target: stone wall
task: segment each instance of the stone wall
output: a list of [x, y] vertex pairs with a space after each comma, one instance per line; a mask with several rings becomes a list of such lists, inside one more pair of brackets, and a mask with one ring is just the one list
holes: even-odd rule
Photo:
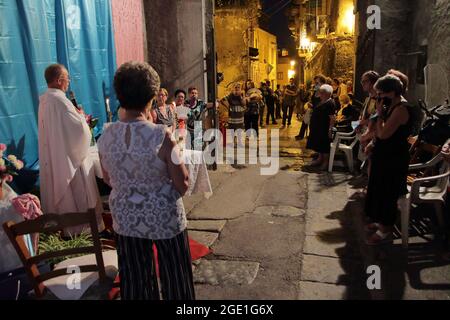
[[358, 100], [362, 100], [365, 94], [363, 92], [359, 81], [363, 73], [368, 70], [373, 69], [374, 63], [374, 48], [376, 39], [375, 38], [376, 32], [373, 30], [367, 30], [367, 15], [366, 11], [368, 6], [372, 4], [373, 0], [358, 0], [356, 8], [357, 12], [356, 17], [356, 26], [355, 31], [356, 49], [354, 87], [355, 95]]
[[354, 41], [353, 37], [339, 37], [337, 38], [331, 38], [325, 41], [310, 60], [308, 62], [306, 66], [306, 77], [305, 82], [312, 79], [315, 75], [320, 74], [333, 78], [337, 78], [341, 77], [349, 80], [353, 80], [354, 48]]
[[398, 68], [402, 64], [404, 57], [398, 54], [408, 53], [408, 44], [410, 41], [410, 36], [409, 29], [410, 21], [408, 21], [410, 9], [409, 0], [398, 0], [394, 1], [390, 0], [376, 0], [375, 4], [381, 8], [381, 30], [377, 30], [376, 35], [376, 42], [374, 60], [374, 69], [381, 73], [385, 73], [389, 68]]
[[312, 58], [307, 60], [305, 67], [305, 73], [306, 77], [305, 81], [311, 80], [315, 75], [319, 74], [328, 75], [332, 73], [334, 62], [335, 51], [333, 46], [330, 41], [326, 41], [317, 48]]
[[[377, 71], [381, 74], [392, 68], [398, 69], [406, 74], [410, 80], [409, 91], [407, 95], [407, 99], [414, 103], [425, 97], [425, 87], [423, 81], [423, 67], [420, 62], [422, 58], [426, 63], [440, 64], [450, 82], [450, 2], [446, 0], [398, 0], [394, 1], [386, 0], [358, 0], [360, 13], [357, 23], [359, 29], [358, 44], [359, 49], [357, 54], [356, 75], [358, 80], [364, 71], [372, 69]], [[366, 27], [367, 16], [365, 12], [369, 4], [375, 4], [381, 7], [381, 30], [369, 31]], [[357, 88], [356, 92], [358, 97], [362, 95], [361, 89]]]
[[240, 9], [217, 9], [215, 16], [215, 28], [216, 40], [217, 62], [217, 69], [224, 74], [224, 81], [218, 85], [218, 96], [222, 97], [229, 92], [231, 84], [237, 81], [244, 81], [247, 79], [249, 70], [248, 59], [248, 34], [250, 26], [247, 11]]
[[202, 0], [192, 0], [188, 1], [174, 0], [158, 1], [144, 0], [144, 6], [147, 36], [148, 55], [147, 59], [151, 65], [155, 68], [161, 77], [162, 85], [168, 89], [171, 96], [177, 88], [182, 88], [186, 89], [190, 86], [194, 86], [198, 88], [200, 92], [200, 96], [204, 98], [207, 92], [204, 77], [204, 56], [206, 53], [203, 49], [204, 40], [203, 36], [202, 13]]
[[313, 54], [313, 56], [306, 59], [305, 82], [311, 80], [315, 75], [320, 74], [334, 78], [344, 78], [348, 80], [353, 80], [354, 71], [355, 43], [353, 33], [355, 28], [348, 19], [352, 12], [353, 0], [340, 0], [334, 2], [330, 8], [332, 12], [330, 30], [335, 32], [328, 35], [327, 39], [322, 42]]
[[[429, 63], [435, 63], [440, 64], [443, 68], [448, 80], [449, 85], [450, 83], [450, 1], [446, 0], [437, 0], [431, 15], [431, 19], [429, 21], [430, 26], [429, 39], [429, 48], [428, 53]], [[447, 94], [450, 98], [450, 89]]]
[[349, 80], [353, 81], [354, 69], [354, 58], [355, 54], [354, 39], [353, 37], [343, 37], [335, 40], [334, 43], [335, 51], [334, 64], [333, 69], [330, 75], [332, 77], [342, 77]]

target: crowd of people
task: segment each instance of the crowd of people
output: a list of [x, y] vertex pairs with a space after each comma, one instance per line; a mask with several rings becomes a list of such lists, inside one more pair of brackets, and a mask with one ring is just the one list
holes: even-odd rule
[[341, 99], [346, 108], [340, 111], [338, 120], [341, 126], [348, 125], [351, 114], [354, 113], [351, 104], [351, 96], [353, 91], [351, 82], [346, 82], [341, 79], [332, 79], [321, 76], [317, 76], [314, 80], [315, 81], [310, 90], [303, 84], [297, 86], [294, 78], [289, 79], [289, 84], [282, 87], [277, 85], [275, 91], [272, 87], [272, 83], [268, 80], [263, 82], [262, 81], [258, 89], [252, 80], [247, 80], [243, 86], [240, 82], [231, 83], [231, 92], [220, 100], [221, 107], [219, 108], [220, 126], [222, 130], [226, 128], [237, 130], [237, 129], [254, 130], [257, 137], [259, 129], [269, 125], [277, 125], [280, 119], [282, 123], [281, 129], [292, 126], [292, 119], [295, 113], [298, 120], [304, 119], [299, 135], [295, 138], [302, 140], [304, 138], [308, 128], [309, 118], [312, 108], [316, 106], [320, 103], [319, 90], [321, 84], [329, 83], [333, 85], [333, 99], [339, 107]]
[[[167, 89], [161, 87], [151, 105], [147, 106], [146, 113], [146, 119], [152, 123], [164, 125], [167, 128], [175, 135], [176, 140], [184, 142], [189, 149], [202, 150], [203, 146], [202, 137], [204, 129], [204, 120], [206, 112], [212, 108], [212, 104], [208, 104], [199, 98], [199, 90], [195, 87], [190, 87], [187, 92], [183, 89], [176, 89], [172, 99]], [[125, 112], [123, 105], [119, 107], [118, 116], [119, 120], [124, 116]]]
[[[148, 63], [129, 62], [122, 65], [115, 74], [114, 88], [121, 106], [119, 110], [119, 121], [108, 125], [98, 141], [98, 149], [104, 180], [112, 189], [109, 201], [117, 243], [122, 300], [159, 299], [161, 292], [164, 299], [190, 300], [195, 298], [186, 216], [182, 198], [188, 189], [189, 179], [186, 167], [180, 159], [179, 144], [173, 133], [187, 129], [191, 136], [190, 147], [202, 147], [203, 115], [214, 106], [199, 99], [199, 90], [194, 87], [175, 90], [172, 103], [168, 102], [169, 92], [160, 86], [160, 77]], [[297, 86], [292, 78], [286, 88], [273, 90], [270, 82], [264, 82], [258, 89], [250, 79], [243, 85], [234, 83], [230, 94], [221, 99], [218, 108], [221, 128], [254, 130], [256, 137], [261, 126], [277, 123], [282, 118], [282, 128], [291, 125], [293, 113], [297, 113], [302, 125], [297, 139], [303, 139], [310, 131], [306, 147], [317, 153], [310, 165], [324, 171], [328, 165], [331, 140], [335, 131], [355, 132], [360, 142], [360, 159], [368, 164], [368, 182], [365, 211], [367, 216], [368, 245], [383, 243], [391, 234], [397, 214], [397, 203], [407, 194], [406, 182], [409, 160], [408, 137], [415, 119], [412, 110], [405, 97], [408, 86], [408, 77], [396, 70], [390, 70], [384, 77], [373, 71], [364, 72], [360, 84], [367, 95], [361, 111], [352, 105], [353, 92], [352, 83], [317, 75], [309, 89], [304, 85]], [[104, 228], [101, 216], [101, 202], [88, 155], [91, 139], [91, 134], [82, 110], [77, 110], [65, 94], [69, 87], [70, 79], [67, 69], [62, 65], [56, 64], [48, 67], [45, 74], [49, 90], [41, 97], [39, 109], [39, 145], [42, 205], [43, 211], [62, 214], [70, 212], [85, 212], [90, 208], [98, 208], [99, 232]], [[155, 262], [153, 245], [158, 249], [159, 282]]]
[[389, 70], [386, 75], [380, 76], [376, 71], [367, 71], [362, 75], [361, 84], [364, 92], [368, 95], [363, 104], [362, 111], [352, 106], [352, 89], [348, 86], [343, 86], [339, 79], [334, 79], [330, 84], [324, 76], [319, 75], [314, 78], [314, 88], [310, 98], [306, 103], [312, 111], [307, 123], [303, 122], [301, 132], [297, 138], [304, 138], [305, 131], [304, 126], [309, 125], [310, 133], [307, 143], [307, 148], [316, 151], [315, 159], [308, 166], [326, 170], [328, 166], [330, 147], [330, 143], [335, 132], [353, 132], [359, 141], [360, 148], [359, 159], [367, 164], [368, 183], [365, 204], [367, 239], [367, 245], [376, 245], [390, 240], [398, 212], [398, 208], [405, 199], [407, 192], [407, 175], [410, 158], [408, 138], [411, 134], [413, 126], [417, 120], [415, 111], [405, 98], [408, 86], [408, 77], [397, 70]]
[[[233, 83], [231, 92], [220, 100], [219, 116], [222, 128], [247, 130], [252, 129], [257, 137], [260, 128], [270, 124], [275, 125], [278, 119], [282, 119], [281, 129], [291, 126], [294, 112], [302, 122], [299, 134], [296, 139], [300, 140], [306, 137], [306, 132], [309, 131], [306, 147], [316, 152], [314, 159], [308, 166], [323, 170], [328, 168], [331, 141], [335, 132], [354, 132], [358, 137], [360, 144], [359, 159], [367, 163], [368, 184], [366, 202], [367, 228], [370, 233], [367, 240], [368, 244], [379, 244], [390, 237], [397, 214], [397, 202], [407, 193], [406, 182], [409, 160], [409, 147], [408, 140], [414, 120], [414, 113], [405, 98], [408, 85], [408, 77], [397, 70], [390, 70], [384, 77], [373, 71], [365, 72], [360, 80], [363, 91], [368, 94], [360, 110], [353, 105], [353, 83], [340, 79], [333, 79], [320, 75], [315, 76], [309, 90], [305, 85], [296, 86], [294, 79], [290, 79], [289, 84], [282, 89], [278, 85], [275, 91], [271, 88], [271, 81], [262, 82], [258, 89], [252, 80], [246, 81], [244, 87], [239, 83]], [[182, 120], [176, 120], [174, 116], [176, 108], [186, 103], [184, 90], [176, 90], [174, 105], [166, 105], [168, 93], [165, 89], [160, 89], [157, 97], [157, 101], [148, 118], [156, 124], [163, 124], [169, 128], [178, 128], [183, 126]], [[205, 108], [205, 104], [197, 100], [198, 92], [195, 88], [190, 88], [188, 104], [191, 114], [200, 115]]]

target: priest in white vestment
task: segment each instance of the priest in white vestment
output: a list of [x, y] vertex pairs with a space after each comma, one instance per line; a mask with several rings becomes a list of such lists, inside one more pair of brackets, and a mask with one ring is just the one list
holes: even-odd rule
[[[102, 215], [102, 204], [97, 185], [92, 161], [89, 156], [89, 151], [91, 140], [91, 132], [83, 114], [78, 111], [66, 96], [70, 81], [68, 72], [64, 66], [56, 64], [50, 66], [46, 69], [45, 76], [48, 86], [47, 92], [40, 97], [38, 121], [39, 121], [39, 143], [41, 202], [44, 213], [55, 213], [59, 214], [81, 212], [86, 212], [91, 208], [95, 208], [100, 232], [104, 230]], [[66, 235], [76, 235], [84, 230], [89, 231], [88, 226], [82, 226], [64, 230]]]

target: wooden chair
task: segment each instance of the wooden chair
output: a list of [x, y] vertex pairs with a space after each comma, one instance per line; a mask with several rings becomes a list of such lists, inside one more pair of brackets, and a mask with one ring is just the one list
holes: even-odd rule
[[[95, 254], [97, 265], [87, 265], [79, 266], [82, 273], [87, 272], [98, 272], [100, 282], [103, 283], [106, 279], [105, 267], [102, 252], [102, 246], [100, 241], [95, 211], [94, 209], [90, 209], [87, 213], [50, 214], [46, 214], [34, 220], [19, 223], [9, 222], [4, 223], [3, 227], [6, 233], [22, 262], [29, 279], [30, 283], [33, 287], [37, 298], [42, 298], [47, 292], [44, 282], [50, 279], [69, 274], [68, 268], [55, 270], [41, 275], [37, 266], [41, 262], [50, 259], [60, 257], [83, 254]], [[68, 249], [40, 254], [32, 257], [23, 239], [23, 235], [38, 233], [55, 233], [69, 227], [79, 226], [89, 224], [92, 236], [93, 246]]]

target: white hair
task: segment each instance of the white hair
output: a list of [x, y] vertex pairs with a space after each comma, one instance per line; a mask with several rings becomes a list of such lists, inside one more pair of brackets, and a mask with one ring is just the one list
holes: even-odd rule
[[333, 88], [332, 86], [328, 84], [325, 84], [321, 86], [319, 90], [325, 92], [330, 95], [334, 94], [333, 93]]

